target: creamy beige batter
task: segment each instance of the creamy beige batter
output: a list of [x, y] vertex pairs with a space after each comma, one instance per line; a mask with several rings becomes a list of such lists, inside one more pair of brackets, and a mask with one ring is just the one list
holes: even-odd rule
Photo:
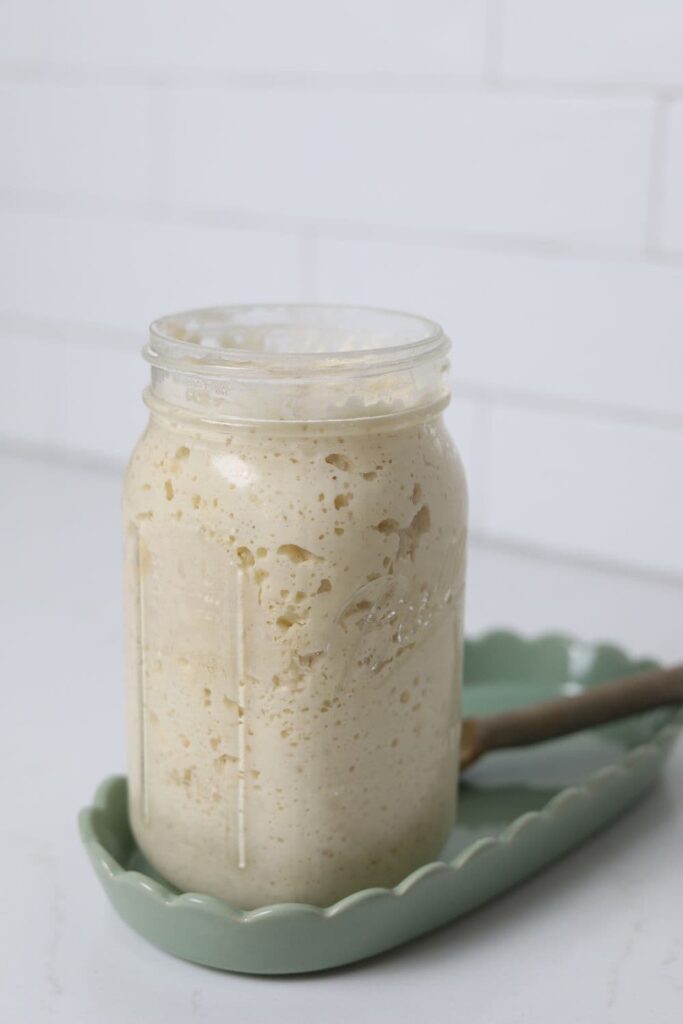
[[217, 895], [245, 908], [291, 899], [326, 905], [361, 887], [393, 884], [438, 853], [453, 823], [456, 787], [466, 508], [466, 491], [461, 465], [438, 415], [405, 414], [340, 422], [201, 425], [155, 400], [151, 422], [131, 458], [125, 488], [130, 814], [136, 838], [152, 865], [178, 888]]

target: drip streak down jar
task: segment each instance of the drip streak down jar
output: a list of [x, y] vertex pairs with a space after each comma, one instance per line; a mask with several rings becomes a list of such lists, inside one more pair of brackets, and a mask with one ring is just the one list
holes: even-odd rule
[[419, 865], [437, 856], [453, 824], [456, 796], [467, 494], [462, 467], [441, 415], [448, 401], [448, 342], [438, 325], [419, 317], [360, 308], [263, 306], [209, 309], [169, 316], [153, 324], [145, 355], [151, 366], [148, 427], [132, 454], [125, 482], [126, 616], [130, 819], [138, 844], [158, 873], [182, 890], [216, 895], [246, 909], [283, 900], [327, 905], [362, 887], [394, 885]]

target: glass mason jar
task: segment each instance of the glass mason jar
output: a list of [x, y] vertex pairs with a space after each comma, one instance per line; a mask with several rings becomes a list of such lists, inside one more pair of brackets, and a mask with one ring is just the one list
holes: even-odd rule
[[178, 888], [211, 894], [247, 908], [285, 900], [327, 905], [360, 887], [392, 885], [438, 854], [453, 824], [456, 797], [466, 524], [466, 488], [461, 463], [444, 426], [442, 412], [448, 401], [448, 341], [436, 324], [418, 317], [369, 309], [315, 306], [247, 306], [199, 310], [155, 321], [144, 355], [151, 365], [148, 426], [132, 455], [125, 482], [129, 807], [133, 833], [151, 865]]

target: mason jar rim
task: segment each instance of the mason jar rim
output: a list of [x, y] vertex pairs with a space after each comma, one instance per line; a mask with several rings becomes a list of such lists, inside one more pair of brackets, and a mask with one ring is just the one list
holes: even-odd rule
[[[326, 377], [357, 373], [363, 376], [393, 371], [440, 357], [448, 352], [451, 343], [437, 322], [420, 315], [365, 305], [298, 303], [258, 303], [207, 307], [187, 310], [156, 319], [150, 326], [150, 338], [143, 351], [144, 358], [155, 367], [202, 376], [219, 377], [238, 375], [242, 377], [276, 376]], [[347, 332], [347, 347], [301, 348], [301, 339], [307, 332], [317, 333], [319, 339], [339, 340]], [[266, 336], [276, 337], [289, 334], [290, 343], [282, 347], [265, 347]], [[252, 347], [260, 332], [264, 347]], [[365, 337], [370, 343], [357, 345]]]

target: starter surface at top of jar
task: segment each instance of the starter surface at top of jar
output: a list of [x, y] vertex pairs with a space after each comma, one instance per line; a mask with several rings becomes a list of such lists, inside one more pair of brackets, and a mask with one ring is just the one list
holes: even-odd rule
[[[338, 415], [349, 394], [336, 398], [340, 385], [325, 356], [303, 389], [304, 365], [273, 376], [295, 383], [298, 413], [309, 389], [320, 386], [334, 419], [294, 417], [291, 390], [284, 401], [264, 383], [264, 370], [242, 364], [223, 381], [211, 360], [210, 374], [227, 388], [197, 388], [205, 367], [184, 366], [164, 349], [150, 400], [152, 419], [129, 464], [125, 492], [130, 812], [135, 836], [152, 865], [179, 888], [221, 896], [244, 908], [293, 899], [325, 905], [361, 887], [396, 884], [411, 870], [437, 855], [452, 824], [455, 801], [466, 508], [463, 470], [439, 416], [443, 347], [431, 351], [431, 371], [390, 354], [394, 370], [382, 371], [361, 347], [358, 362], [338, 356], [350, 388], [355, 380], [359, 403], [347, 417]], [[365, 400], [393, 372], [402, 378], [400, 401], [383, 398], [381, 411]]]

